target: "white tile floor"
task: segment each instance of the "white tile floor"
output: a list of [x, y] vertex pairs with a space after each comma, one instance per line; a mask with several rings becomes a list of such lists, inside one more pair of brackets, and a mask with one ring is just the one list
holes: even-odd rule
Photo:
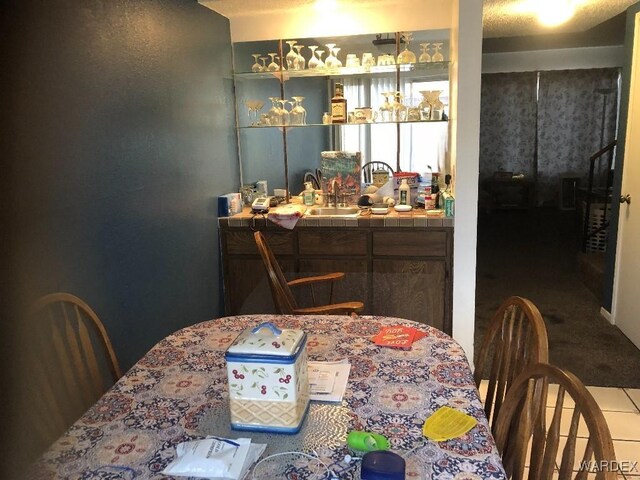
[[[640, 389], [615, 388], [603, 387], [587, 387], [599, 405], [607, 421], [613, 439], [617, 462], [621, 465], [622, 471], [618, 478], [632, 480], [640, 480]], [[554, 386], [550, 384], [548, 406], [552, 406], [557, 390]], [[481, 385], [480, 390], [481, 397], [483, 400], [486, 392], [486, 385]], [[585, 429], [579, 429], [578, 437], [586, 437]]]

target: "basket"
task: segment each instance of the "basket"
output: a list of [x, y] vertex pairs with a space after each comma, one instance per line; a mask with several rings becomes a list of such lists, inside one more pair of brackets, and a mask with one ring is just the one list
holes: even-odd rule
[[[608, 228], [605, 228], [594, 235], [589, 237], [586, 242], [586, 252], [602, 252], [606, 251], [608, 232]], [[590, 210], [588, 232], [591, 232], [597, 229], [602, 223], [605, 213], [604, 204], [594, 203], [596, 204], [591, 204]], [[606, 213], [606, 218], [610, 220], [611, 218], [611, 205], [608, 203]], [[583, 211], [586, 211], [586, 202], [583, 202]]]

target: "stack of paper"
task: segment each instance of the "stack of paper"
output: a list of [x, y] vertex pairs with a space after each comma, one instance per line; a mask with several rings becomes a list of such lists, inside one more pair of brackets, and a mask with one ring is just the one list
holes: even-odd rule
[[315, 400], [334, 402], [341, 401], [345, 392], [350, 370], [350, 364], [345, 361], [333, 362], [310, 362], [308, 364], [310, 399]]

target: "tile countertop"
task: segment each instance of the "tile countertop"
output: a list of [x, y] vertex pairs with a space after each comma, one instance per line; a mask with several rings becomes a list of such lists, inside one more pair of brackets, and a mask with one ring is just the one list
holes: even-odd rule
[[[296, 227], [417, 227], [454, 227], [453, 217], [447, 218], [443, 215], [427, 215], [425, 209], [417, 209], [404, 213], [397, 212], [392, 207], [386, 215], [372, 214], [359, 214], [352, 217], [310, 216], [304, 216], [296, 223]], [[236, 214], [230, 217], [219, 217], [219, 224], [234, 227], [265, 226], [265, 222], [270, 226], [276, 227], [276, 224], [268, 220], [268, 215], [254, 214], [246, 206], [242, 213]]]

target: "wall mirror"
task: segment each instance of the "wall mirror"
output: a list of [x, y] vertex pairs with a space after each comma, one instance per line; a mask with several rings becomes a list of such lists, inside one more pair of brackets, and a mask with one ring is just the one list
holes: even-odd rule
[[[302, 192], [304, 175], [321, 167], [321, 152], [331, 150], [354, 151], [361, 152], [361, 162], [380, 160], [404, 171], [444, 171], [448, 147], [449, 59], [449, 30], [409, 31], [407, 35], [393, 32], [337, 37], [284, 39], [234, 43], [234, 69], [241, 183], [247, 185], [266, 179], [270, 195], [274, 188], [288, 188], [291, 196]], [[343, 84], [350, 122], [335, 126], [323, 123], [323, 116], [330, 113], [330, 103], [337, 83]], [[425, 92], [439, 92], [435, 99], [441, 103], [431, 107], [441, 117], [434, 117], [421, 106], [427, 105]]]

